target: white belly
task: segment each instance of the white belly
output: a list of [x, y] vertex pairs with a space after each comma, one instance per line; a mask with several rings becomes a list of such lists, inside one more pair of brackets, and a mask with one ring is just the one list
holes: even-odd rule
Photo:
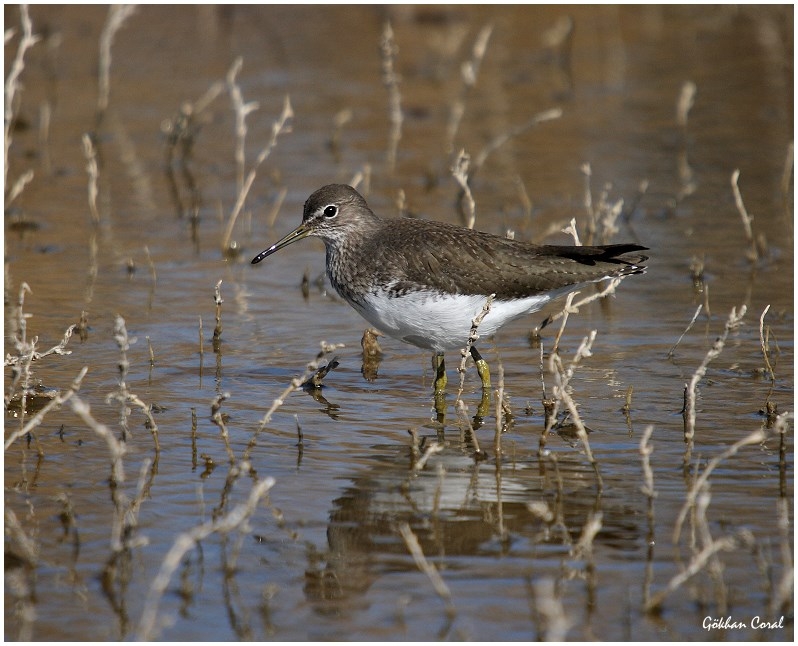
[[[471, 330], [473, 319], [482, 311], [487, 299], [480, 295], [430, 295], [417, 292], [390, 298], [385, 291], [378, 295], [368, 294], [363, 304], [353, 304], [360, 314], [379, 330], [395, 338], [419, 347], [439, 352], [446, 350], [465, 347]], [[505, 323], [524, 314], [539, 310], [553, 297], [549, 293], [508, 301], [494, 301], [489, 312], [478, 327], [479, 337], [490, 337]]]

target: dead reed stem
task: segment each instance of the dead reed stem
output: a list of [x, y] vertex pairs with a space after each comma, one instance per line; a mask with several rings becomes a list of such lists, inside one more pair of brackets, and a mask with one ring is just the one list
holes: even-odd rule
[[401, 132], [403, 120], [403, 114], [401, 104], [401, 94], [399, 88], [400, 77], [395, 70], [395, 62], [399, 49], [395, 42], [393, 28], [388, 20], [384, 24], [379, 43], [381, 57], [382, 75], [382, 81], [388, 92], [388, 102], [390, 126], [387, 156], [388, 170], [392, 174], [396, 165], [398, 146], [401, 139]]
[[287, 397], [293, 392], [302, 388], [303, 383], [318, 369], [320, 362], [324, 357], [338, 349], [344, 347], [344, 344], [332, 344], [322, 341], [321, 344], [321, 350], [317, 355], [315, 359], [307, 364], [305, 371], [301, 376], [295, 377], [279, 396], [275, 398], [271, 406], [262, 419], [252, 436], [242, 456], [242, 461], [248, 461], [252, 450], [256, 447], [257, 438], [270, 422], [273, 415], [284, 403]]
[[43, 422], [45, 416], [54, 408], [60, 408], [62, 404], [66, 403], [75, 393], [79, 391], [82, 381], [88, 370], [88, 366], [84, 366], [66, 392], [60, 392], [47, 404], [32, 417], [27, 422], [24, 426], [11, 434], [6, 440], [4, 446], [5, 451], [18, 439], [31, 432]]
[[759, 254], [753, 232], [752, 226], [753, 216], [749, 215], [743, 201], [741, 193], [738, 184], [740, 173], [739, 169], [735, 169], [732, 174], [731, 179], [731, 183], [735, 204], [742, 221], [746, 237], [750, 245], [750, 248], [746, 255], [751, 262], [756, 262], [759, 258]]
[[707, 482], [714, 469], [723, 461], [733, 456], [743, 447], [754, 444], [759, 444], [767, 438], [766, 430], [760, 429], [737, 441], [721, 453], [710, 460], [702, 471], [696, 477], [686, 496], [685, 502], [680, 511], [674, 526], [672, 541], [674, 545], [679, 543], [682, 527], [689, 511], [694, 507], [697, 497]]
[[25, 188], [34, 178], [34, 171], [29, 169], [23, 173], [20, 177], [18, 177], [9, 191], [5, 200], [5, 207], [6, 211], [16, 198], [23, 192]]
[[107, 19], [103, 28], [100, 38], [97, 115], [98, 122], [100, 122], [109, 104], [110, 86], [110, 71], [112, 59], [111, 52], [112, 44], [116, 34], [128, 18], [136, 12], [136, 5], [110, 5]]
[[223, 281], [220, 279], [216, 284], [214, 290], [215, 316], [215, 325], [213, 335], [213, 344], [214, 352], [218, 352], [221, 340], [222, 328], [223, 330], [221, 319], [221, 307], [224, 301], [221, 296], [221, 285]]
[[[555, 401], [555, 410], [551, 420], [556, 419], [557, 405], [561, 402], [567, 407], [579, 438], [583, 445], [586, 456], [594, 470], [597, 480], [599, 491], [603, 490], [603, 481], [596, 461], [590, 447], [587, 431], [582, 421], [576, 404], [570, 394], [570, 384], [576, 368], [583, 358], [592, 356], [591, 350], [597, 331], [593, 329], [588, 336], [584, 338], [567, 369], [563, 365], [559, 353], [552, 352], [550, 356], [550, 372], [555, 376], [555, 384], [553, 390]], [[546, 433], [551, 429], [545, 429]]]
[[225, 253], [234, 248], [232, 241], [232, 233], [237, 219], [243, 209], [246, 199], [255, 179], [259, 167], [269, 156], [277, 144], [278, 137], [284, 132], [290, 132], [294, 114], [288, 95], [284, 100], [283, 109], [280, 116], [272, 125], [271, 137], [266, 146], [262, 149], [238, 191], [237, 199], [228, 221], [222, 242], [222, 249]]
[[[599, 292], [594, 293], [571, 305], [569, 300], [566, 301], [566, 306], [559, 312], [545, 319], [538, 328], [541, 329], [560, 318], [560, 317], [578, 313], [579, 308], [597, 300], [614, 294], [618, 286], [627, 277], [625, 276], [612, 278], [606, 286]], [[559, 338], [562, 333], [562, 329], [557, 338], [557, 342], [555, 345], [555, 352], [558, 348]], [[575, 295], [580, 292], [571, 292]], [[565, 324], [563, 323], [563, 330]]]
[[465, 204], [465, 211], [461, 212], [466, 228], [473, 229], [476, 217], [476, 205], [468, 183], [468, 172], [470, 160], [470, 156], [462, 149], [457, 157], [451, 170], [454, 178], [457, 182], [461, 189], [461, 198], [458, 202], [459, 205]]
[[722, 537], [707, 545], [693, 557], [688, 565], [683, 571], [671, 578], [665, 588], [654, 595], [645, 603], [644, 607], [647, 612], [655, 611], [660, 608], [665, 598], [697, 574], [702, 571], [716, 554], [721, 551], [732, 551], [749, 538], [745, 533], [739, 536], [735, 535]]
[[654, 430], [654, 425], [648, 425], [643, 432], [639, 446], [639, 451], [641, 456], [644, 480], [641, 490], [647, 497], [654, 498], [657, 494], [654, 488], [653, 472], [650, 463], [650, 457], [653, 452], [653, 448], [650, 443], [650, 440]]
[[765, 363], [765, 364], [771, 383], [775, 383], [775, 374], [770, 361], [769, 336], [769, 328], [767, 328], [768, 332], [765, 332], [764, 319], [771, 306], [769, 303], [763, 311], [759, 320], [759, 325], [760, 345]]
[[709, 364], [722, 353], [728, 334], [739, 327], [747, 310], [746, 306], [742, 305], [738, 312], [736, 308], [732, 308], [722, 334], [716, 340], [693, 375], [689, 383], [685, 385], [685, 405], [684, 409], [685, 429], [684, 436], [688, 446], [688, 453], [685, 460], [689, 460], [689, 448], [692, 444], [695, 432], [696, 414], [695, 410], [697, 385], [705, 375]]
[[674, 345], [672, 346], [667, 355], [668, 359], [672, 358], [676, 349], [681, 342], [684, 337], [687, 333], [692, 327], [697, 319], [702, 309], [703, 305], [699, 304], [690, 322], [684, 331]]
[[245, 149], [247, 129], [246, 118], [249, 114], [261, 107], [257, 101], [245, 103], [240, 87], [235, 79], [243, 67], [243, 58], [239, 56], [234, 62], [227, 74], [226, 80], [235, 115], [235, 142], [236, 184], [238, 195], [243, 190], [245, 166], [246, 162]]
[[479, 337], [478, 332], [479, 326], [490, 311], [495, 294], [490, 294], [487, 298], [480, 312], [472, 320], [471, 330], [465, 346], [461, 351], [461, 359], [458, 370], [460, 376], [459, 383], [459, 387], [456, 401], [460, 401], [463, 393], [467, 359], [470, 355], [471, 348]]
[[235, 455], [231, 447], [230, 442], [229, 435], [223, 414], [221, 412], [221, 406], [224, 401], [230, 398], [230, 393], [225, 393], [220, 394], [215, 397], [211, 405], [211, 418], [214, 424], [216, 424], [220, 431], [228, 457], [230, 464], [234, 465], [236, 461]]
[[694, 105], [697, 89], [697, 85], [691, 81], [687, 81], [682, 85], [679, 97], [677, 101], [676, 116], [677, 124], [682, 128], [686, 130], [688, 123], [689, 112]]
[[471, 59], [463, 63], [460, 68], [462, 85], [459, 96], [452, 105], [446, 131], [446, 153], [451, 154], [454, 150], [454, 142], [463, 116], [465, 112], [465, 104], [467, 96], [476, 84], [478, 73], [486, 52], [488, 43], [493, 30], [493, 25], [488, 24], [481, 29], [474, 42], [471, 53]]
[[123, 459], [127, 451], [127, 443], [118, 440], [107, 426], [99, 422], [92, 416], [89, 405], [77, 395], [73, 395], [69, 401], [73, 410], [94, 433], [106, 442], [111, 458], [111, 464], [110, 489], [116, 512], [116, 516], [112, 525], [111, 542], [111, 548], [114, 553], [119, 552], [124, 549], [124, 512], [126, 505], [126, 497], [122, 490], [125, 482]]
[[494, 138], [483, 147], [474, 159], [473, 169], [471, 173], [472, 178], [481, 168], [485, 163], [489, 156], [508, 141], [522, 134], [531, 128], [547, 121], [557, 119], [561, 117], [563, 113], [560, 108], [553, 108], [537, 114], [522, 124], [511, 129]]
[[[34, 35], [27, 4], [21, 4], [20, 9], [20, 21], [22, 29], [22, 35], [8, 75], [5, 80], [4, 147], [4, 187], [8, 187], [9, 153], [12, 141], [12, 129], [15, 121], [19, 98], [22, 87], [19, 81], [21, 75], [25, 67], [25, 56], [28, 50], [41, 39], [39, 35]], [[6, 44], [13, 32], [9, 29], [6, 33]]]

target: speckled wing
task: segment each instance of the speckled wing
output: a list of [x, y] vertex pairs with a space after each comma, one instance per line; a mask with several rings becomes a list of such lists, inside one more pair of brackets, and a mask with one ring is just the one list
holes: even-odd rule
[[[607, 277], [641, 273], [646, 269], [641, 265], [648, 257], [637, 252], [647, 249], [634, 243], [591, 247], [535, 245], [476, 231], [471, 231], [443, 223], [429, 221], [392, 219], [385, 221], [386, 237], [394, 243], [384, 248], [396, 250], [388, 257], [373, 257], [382, 269], [381, 282], [392, 284], [392, 291], [398, 295], [423, 285], [431, 289], [461, 294], [495, 294], [498, 299], [522, 298], [543, 292], [600, 280]], [[400, 249], [413, 249], [412, 253], [404, 253]], [[392, 265], [393, 271], [389, 274], [386, 265]]]

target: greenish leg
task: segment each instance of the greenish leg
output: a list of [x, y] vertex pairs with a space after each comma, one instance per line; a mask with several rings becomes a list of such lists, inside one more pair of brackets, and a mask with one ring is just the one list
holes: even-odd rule
[[432, 366], [435, 373], [434, 390], [436, 394], [444, 393], [447, 383], [447, 378], [445, 370], [444, 356], [443, 353], [437, 353], [433, 355], [432, 362]]
[[481, 378], [483, 389], [491, 389], [491, 384], [489, 367], [487, 363], [478, 351], [475, 346], [471, 345], [470, 352], [475, 363], [478, 374]]
[[[435, 373], [434, 388], [434, 402], [437, 420], [440, 425], [439, 434], [443, 434], [443, 426], [445, 423], [446, 403], [445, 390], [447, 383], [447, 378], [445, 370], [444, 355], [442, 353], [432, 355], [432, 366]], [[443, 436], [439, 435], [439, 441], [443, 441]]]

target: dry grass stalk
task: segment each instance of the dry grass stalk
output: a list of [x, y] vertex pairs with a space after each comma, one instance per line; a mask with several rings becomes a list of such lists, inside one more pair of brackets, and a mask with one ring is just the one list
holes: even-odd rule
[[243, 532], [249, 531], [246, 523], [256, 510], [261, 499], [271, 489], [275, 482], [273, 478], [266, 478], [252, 485], [247, 501], [236, 506], [224, 516], [204, 523], [178, 536], [163, 561], [159, 571], [150, 586], [136, 633], [137, 640], [148, 641], [156, 638], [160, 628], [157, 624], [159, 605], [175, 571], [183, 561], [185, 554], [211, 535], [217, 533], [224, 535], [239, 530]]
[[739, 169], [735, 169], [732, 174], [731, 179], [731, 183], [735, 204], [742, 221], [746, 237], [750, 245], [750, 248], [746, 255], [751, 262], [755, 262], [759, 259], [760, 255], [754, 235], [752, 226], [753, 216], [749, 215], [743, 201], [741, 193], [738, 184], [740, 173]]
[[461, 351], [461, 359], [458, 370], [460, 376], [458, 393], [455, 401], [460, 401], [464, 388], [464, 384], [466, 369], [466, 363], [473, 345], [479, 337], [478, 333], [478, 329], [485, 317], [490, 311], [495, 294], [490, 294], [487, 298], [480, 312], [472, 320], [472, 326], [465, 346]]
[[579, 237], [578, 231], [576, 225], [576, 219], [572, 218], [566, 228], [562, 229], [562, 233], [564, 233], [567, 235], [571, 235], [574, 241], [574, 246], [582, 246], [582, 243]]
[[484, 164], [489, 156], [508, 141], [522, 134], [531, 128], [547, 121], [557, 119], [562, 116], [562, 110], [559, 108], [553, 108], [537, 114], [522, 124], [513, 128], [491, 140], [486, 146], [482, 148], [475, 158], [471, 174], [472, 178]]
[[77, 395], [73, 395], [69, 401], [73, 410], [94, 433], [106, 442], [111, 458], [111, 464], [110, 489], [116, 512], [116, 516], [112, 525], [111, 542], [111, 548], [114, 553], [121, 552], [125, 547], [125, 510], [127, 506], [127, 498], [122, 490], [125, 480], [123, 459], [127, 451], [127, 444], [123, 441], [117, 440], [112, 431], [105, 425], [99, 422], [92, 416], [89, 405]]
[[433, 564], [428, 561], [425, 556], [417, 538], [410, 527], [407, 523], [399, 523], [398, 530], [404, 541], [419, 570], [427, 575], [435, 591], [444, 603], [447, 615], [451, 620], [456, 614], [456, 609], [453, 603], [451, 593], [448, 587]]
[[[349, 183], [354, 188], [358, 189], [363, 196], [369, 196], [372, 173], [372, 168], [370, 164], [364, 163], [361, 169], [355, 173]], [[361, 184], [362, 182], [362, 187], [358, 188]]]
[[97, 151], [94, 145], [91, 137], [88, 133], [84, 133], [82, 137], [83, 148], [87, 163], [86, 168], [89, 180], [88, 185], [88, 199], [92, 222], [96, 227], [100, 222], [100, 216], [97, 204], [97, 200], [99, 192], [98, 186], [99, 172], [97, 158]]
[[720, 551], [733, 551], [743, 545], [750, 545], [754, 538], [748, 530], [742, 530], [735, 535], [725, 536], [713, 541], [705, 546], [693, 556], [686, 568], [678, 574], [671, 578], [665, 588], [649, 598], [644, 605], [645, 612], [650, 612], [659, 610], [666, 597], [678, 589], [686, 582], [706, 568]]
[[770, 361], [769, 334], [770, 327], [767, 328], [767, 333], [765, 332], [764, 319], [771, 306], [768, 304], [763, 311], [760, 317], [759, 331], [760, 339], [760, 344], [767, 371], [769, 374], [769, 378], [772, 384], [775, 383], [775, 374]]
[[279, 212], [288, 193], [288, 188], [284, 186], [279, 189], [279, 191], [270, 210], [266, 217], [266, 220], [269, 227], [273, 227]]
[[[730, 332], [739, 327], [747, 310], [746, 305], [741, 305], [739, 312], [733, 307], [728, 318], [722, 335], [716, 339], [712, 346], [705, 356], [701, 364], [696, 370], [689, 383], [685, 385], [685, 406], [683, 411], [685, 422], [685, 440], [691, 446], [695, 432], [696, 413], [695, 409], [697, 385], [705, 375], [709, 364], [720, 355]], [[689, 447], [686, 459], [689, 459]]]
[[60, 392], [47, 404], [32, 417], [27, 422], [24, 426], [11, 434], [6, 440], [4, 446], [5, 451], [18, 439], [31, 432], [43, 422], [45, 415], [55, 408], [60, 408], [60, 406], [69, 400], [80, 388], [82, 381], [88, 370], [88, 366], [84, 366], [66, 392]]
[[259, 167], [268, 157], [276, 146], [278, 138], [282, 132], [291, 132], [291, 124], [294, 114], [289, 97], [286, 95], [281, 114], [272, 126], [271, 138], [267, 144], [260, 152], [241, 187], [238, 193], [237, 200], [229, 218], [222, 242], [222, 250], [226, 253], [235, 247], [232, 238], [233, 229], [236, 221], [243, 209], [246, 199], [255, 179]]
[[650, 589], [654, 571], [654, 548], [656, 544], [655, 533], [654, 500], [657, 494], [654, 488], [654, 480], [650, 460], [653, 450], [650, 441], [654, 428], [652, 424], [645, 429], [640, 442], [639, 449], [641, 457], [643, 472], [643, 484], [641, 488], [642, 493], [647, 496], [647, 534], [646, 539], [647, 549], [645, 574], [643, 588], [643, 603], [647, 604], [650, 598]]
[[689, 113], [694, 105], [697, 88], [696, 84], [691, 81], [686, 81], [682, 86], [677, 103], [676, 116], [677, 124], [684, 129], [687, 129]]
[[[558, 407], [562, 404], [568, 409], [572, 422], [576, 429], [577, 435], [583, 445], [586, 456], [596, 474], [599, 490], [603, 489], [603, 482], [598, 468], [598, 464], [593, 455], [590, 446], [587, 431], [582, 421], [575, 402], [570, 394], [570, 384], [576, 368], [583, 358], [592, 356], [591, 350], [597, 331], [593, 330], [588, 336], [584, 338], [568, 367], [565, 368], [558, 353], [552, 352], [550, 358], [549, 369], [555, 378], [555, 384], [553, 390], [555, 401], [555, 409], [551, 419], [555, 421]], [[546, 428], [543, 433], [548, 433], [551, 428]]]
[[214, 352], [218, 352], [220, 342], [221, 342], [222, 325], [221, 318], [221, 307], [224, 301], [221, 296], [221, 285], [223, 281], [220, 279], [216, 284], [214, 290], [215, 316], [215, 325], [213, 335], [213, 344]]
[[[67, 355], [72, 353], [66, 347], [76, 327], [72, 325], [67, 329], [60, 343], [43, 352], [37, 352], [38, 337], [29, 340], [27, 333], [27, 320], [31, 315], [24, 312], [24, 302], [26, 293], [32, 293], [27, 283], [23, 282], [20, 286], [16, 303], [10, 319], [11, 337], [17, 355], [6, 354], [4, 365], [11, 368], [11, 381], [4, 395], [4, 404], [7, 411], [10, 404], [19, 400], [19, 429], [7, 439], [5, 445], [6, 450], [17, 439], [25, 435], [30, 431], [40, 457], [44, 455], [37, 436], [32, 430], [41, 422], [42, 417], [34, 416], [35, 424], [25, 423], [29, 395], [31, 391], [32, 371], [31, 367], [34, 362], [50, 355]], [[45, 407], [48, 411], [53, 407], [50, 401]], [[60, 393], [53, 399], [59, 399]]]
[[136, 10], [136, 5], [112, 5], [109, 9], [109, 13], [100, 37], [99, 59], [97, 117], [99, 122], [102, 118], [108, 106], [110, 91], [110, 69], [112, 60], [111, 49], [114, 37], [124, 23]]
[[668, 359], [672, 358], [676, 349], [681, 342], [684, 337], [687, 333], [692, 327], [697, 319], [704, 305], [699, 304], [690, 322], [675, 344], [672, 346], [667, 355]]
[[733, 456], [742, 448], [749, 445], [759, 444], [766, 439], [767, 433], [763, 428], [751, 433], [747, 436], [736, 442], [720, 454], [711, 459], [703, 470], [696, 477], [690, 489], [687, 493], [686, 498], [675, 523], [672, 537], [672, 541], [676, 546], [680, 539], [682, 527], [689, 511], [695, 506], [697, 497], [704, 489], [713, 470], [723, 461]]
[[645, 429], [640, 441], [639, 450], [641, 456], [644, 480], [641, 490], [649, 499], [656, 497], [657, 494], [654, 488], [653, 471], [650, 464], [650, 457], [653, 452], [653, 448], [650, 443], [650, 440], [654, 430], [654, 425], [649, 425]]
[[223, 440], [230, 464], [233, 465], [236, 461], [235, 455], [230, 444], [229, 435], [223, 414], [221, 412], [221, 406], [224, 401], [230, 398], [230, 393], [225, 392], [220, 394], [215, 397], [211, 405], [211, 418], [213, 422], [220, 430], [221, 436]]
[[18, 196], [22, 193], [25, 188], [34, 178], [34, 171], [29, 169], [19, 177], [17, 178], [7, 195], [5, 202], [5, 209], [8, 210], [8, 208]]
[[401, 132], [403, 120], [403, 114], [401, 106], [401, 94], [399, 88], [400, 78], [395, 70], [395, 64], [398, 48], [394, 39], [394, 33], [390, 22], [386, 21], [383, 27], [379, 42], [382, 68], [382, 81], [388, 92], [390, 128], [387, 156], [388, 169], [392, 174], [396, 165], [398, 145], [401, 138]]
[[317, 355], [315, 359], [307, 364], [305, 371], [302, 375], [292, 379], [290, 383], [279, 396], [275, 398], [271, 406], [262, 419], [252, 436], [242, 456], [242, 461], [248, 461], [250, 455], [256, 444], [258, 436], [266, 427], [270, 422], [273, 415], [285, 402], [286, 398], [293, 392], [302, 388], [302, 384], [306, 382], [309, 377], [318, 370], [321, 361], [324, 357], [338, 349], [345, 347], [344, 344], [332, 344], [322, 341], [321, 344], [321, 350]]
[[[612, 278], [600, 292], [594, 293], [571, 305], [573, 298], [567, 299], [565, 307], [559, 312], [546, 318], [540, 325], [538, 329], [542, 329], [559, 318], [565, 316], [578, 313], [579, 308], [599, 299], [613, 295], [617, 288], [626, 277], [626, 276]], [[562, 331], [566, 322], [563, 322], [562, 328], [557, 338], [557, 344], [554, 346], [556, 351]], [[580, 292], [572, 292], [569, 296], [578, 294]]]
[[[468, 172], [470, 160], [470, 156], [462, 149], [457, 157], [451, 170], [453, 177], [457, 182], [461, 189], [461, 198], [458, 200], [465, 225], [468, 229], [473, 229], [476, 217], [475, 206], [475, 202], [468, 184]], [[465, 209], [463, 209], [463, 204], [465, 204]]]
[[245, 103], [239, 86], [235, 80], [243, 65], [243, 58], [239, 56], [234, 62], [228, 72], [226, 80], [235, 115], [235, 128], [236, 144], [235, 151], [236, 173], [236, 183], [237, 191], [240, 195], [243, 188], [246, 159], [245, 154], [245, 147], [247, 130], [246, 117], [261, 106], [255, 101]]
[[[8, 187], [9, 153], [12, 141], [12, 129], [16, 118], [19, 96], [22, 86], [19, 81], [21, 75], [25, 67], [25, 56], [28, 50], [41, 39], [39, 35], [34, 35], [31, 21], [27, 5], [23, 4], [20, 7], [20, 21], [22, 29], [22, 33], [15, 57], [11, 64], [9, 72], [4, 84], [5, 96], [4, 131], [4, 187]], [[13, 30], [7, 30], [5, 37], [6, 44], [13, 35]]]
[[447, 126], [446, 153], [451, 154], [454, 149], [454, 143], [465, 109], [465, 103], [467, 96], [476, 83], [478, 72], [487, 49], [488, 42], [493, 30], [493, 25], [489, 24], [481, 29], [476, 38], [472, 48], [471, 59], [461, 64], [461, 78], [462, 82], [460, 94], [456, 101], [452, 105]]

